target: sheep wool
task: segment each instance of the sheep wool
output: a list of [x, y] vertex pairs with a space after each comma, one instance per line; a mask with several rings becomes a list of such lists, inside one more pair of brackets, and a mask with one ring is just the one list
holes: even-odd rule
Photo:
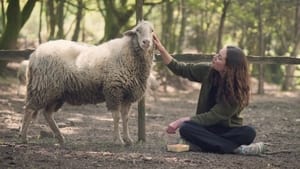
[[[132, 144], [132, 140], [129, 135], [128, 128], [128, 115], [130, 110], [131, 104], [137, 101], [144, 95], [147, 85], [147, 80], [149, 76], [153, 58], [153, 46], [152, 37], [153, 27], [151, 23], [147, 21], [142, 21], [134, 28], [125, 32], [123, 38], [114, 39], [97, 46], [82, 44], [65, 40], [51, 41], [40, 45], [30, 57], [28, 71], [27, 93], [25, 103], [25, 112], [20, 135], [23, 141], [26, 142], [27, 129], [31, 120], [38, 112], [42, 112], [55, 135], [60, 143], [64, 144], [64, 139], [59, 130], [53, 118], [53, 112], [56, 112], [64, 103], [68, 103], [72, 105], [93, 104], [105, 102], [108, 110], [111, 112], [114, 120], [114, 141], [118, 141], [123, 144]], [[120, 113], [122, 114], [123, 130], [124, 136], [121, 138], [118, 126]]]

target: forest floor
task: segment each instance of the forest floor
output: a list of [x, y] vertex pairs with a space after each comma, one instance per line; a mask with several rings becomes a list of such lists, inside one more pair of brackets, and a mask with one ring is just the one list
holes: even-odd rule
[[[0, 83], [0, 169], [7, 169], [13, 168], [20, 169], [91, 169], [95, 168], [116, 169], [128, 168], [133, 169], [195, 169], [246, 169], [285, 169], [300, 168], [300, 92], [281, 92], [274, 90], [266, 91], [266, 95], [253, 95], [250, 104], [243, 112], [245, 124], [254, 126], [257, 132], [256, 142], [264, 141], [267, 145], [267, 152], [260, 156], [249, 156], [229, 154], [225, 155], [199, 152], [187, 152], [175, 153], [166, 151], [166, 145], [175, 143], [178, 138], [178, 133], [174, 135], [166, 134], [165, 129], [168, 123], [180, 117], [194, 115], [199, 90], [193, 87], [190, 91], [157, 92], [159, 100], [155, 101], [150, 97], [146, 99], [146, 143], [137, 143], [132, 146], [121, 146], [112, 142], [113, 125], [111, 114], [106, 112], [105, 104], [77, 106], [64, 105], [60, 111], [55, 114], [55, 118], [66, 140], [65, 146], [59, 146], [54, 138], [44, 137], [40, 131], [49, 131], [48, 127], [42, 116], [38, 116], [37, 120], [29, 127], [28, 135], [29, 139], [28, 144], [22, 144], [17, 136], [22, 117], [24, 94], [17, 95], [16, 79], [8, 83]], [[133, 104], [129, 121], [129, 126], [132, 138], [137, 141], [137, 104]]]

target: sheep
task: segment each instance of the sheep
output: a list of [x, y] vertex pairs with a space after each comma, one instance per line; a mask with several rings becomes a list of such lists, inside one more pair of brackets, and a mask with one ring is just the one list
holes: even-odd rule
[[21, 85], [25, 85], [26, 83], [26, 75], [27, 69], [29, 62], [29, 60], [23, 60], [20, 64], [20, 65], [17, 72], [18, 86], [17, 95], [19, 95], [21, 90]]
[[[41, 112], [44, 116], [55, 136], [60, 144], [64, 144], [64, 139], [53, 117], [53, 113], [57, 111], [64, 103], [68, 103], [72, 105], [95, 104], [105, 102], [108, 111], [112, 113], [114, 129], [113, 140], [124, 145], [131, 145], [133, 142], [129, 135], [128, 126], [128, 115], [132, 104], [142, 98], [145, 92], [153, 58], [153, 43], [152, 39], [153, 25], [148, 21], [142, 21], [133, 28], [125, 32], [121, 38], [117, 38], [96, 46], [81, 46], [74, 43], [76, 42], [63, 41], [63, 44], [56, 41], [45, 43], [41, 45], [31, 54], [29, 63], [28, 74], [27, 92], [26, 94], [24, 116], [20, 132], [20, 136], [23, 142], [27, 143], [27, 130], [32, 118], [35, 118], [38, 112]], [[120, 134], [119, 127], [120, 113], [123, 124], [123, 139]], [[61, 54], [68, 55], [69, 61], [64, 58]], [[69, 50], [71, 45], [75, 46], [73, 50]], [[53, 44], [58, 44], [55, 48]]]

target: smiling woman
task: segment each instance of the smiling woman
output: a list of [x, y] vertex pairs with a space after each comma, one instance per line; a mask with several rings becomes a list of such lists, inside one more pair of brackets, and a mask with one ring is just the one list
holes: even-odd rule
[[243, 125], [243, 120], [240, 114], [244, 108], [249, 104], [250, 86], [247, 58], [241, 49], [233, 46], [229, 46], [221, 49], [219, 53], [214, 56], [210, 67], [199, 64], [187, 64], [174, 60], [161, 43], [157, 36], [154, 33], [154, 42], [161, 55], [163, 61], [173, 73], [196, 82], [202, 83], [197, 108], [196, 115], [178, 119], [168, 125], [167, 129], [167, 133], [174, 134], [178, 128], [180, 135], [193, 151], [200, 151], [219, 153], [236, 153], [254, 155], [264, 152], [264, 143], [251, 144], [255, 138], [256, 133], [253, 127]]
[[221, 75], [224, 75], [225, 70], [226, 58], [227, 49], [226, 47], [222, 49], [221, 48], [220, 52], [215, 55], [214, 56], [212, 62], [211, 67], [218, 71]]

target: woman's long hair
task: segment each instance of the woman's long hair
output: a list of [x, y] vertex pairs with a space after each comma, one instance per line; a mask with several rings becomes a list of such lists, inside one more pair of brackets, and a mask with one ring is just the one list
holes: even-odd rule
[[220, 75], [216, 70], [212, 69], [210, 73], [210, 79], [214, 86], [218, 86], [217, 99], [225, 103], [230, 105], [237, 104], [242, 108], [248, 105], [250, 96], [250, 78], [248, 68], [248, 64], [247, 59], [244, 53], [240, 48], [232, 46], [227, 46], [227, 54], [225, 66], [225, 73], [222, 79]]

